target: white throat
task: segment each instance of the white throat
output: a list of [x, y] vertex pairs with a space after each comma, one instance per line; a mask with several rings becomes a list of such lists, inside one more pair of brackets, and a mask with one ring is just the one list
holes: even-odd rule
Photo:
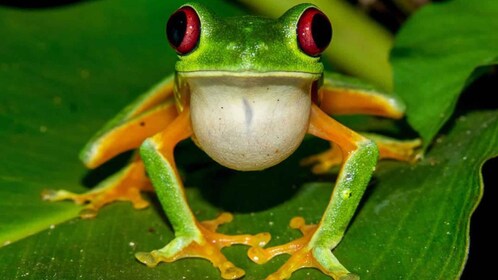
[[300, 73], [292, 74], [282, 72], [248, 75], [240, 75], [224, 74], [214, 75], [208, 72], [183, 75], [184, 80], [188, 85], [190, 92], [190, 102], [192, 125], [194, 136], [199, 146], [211, 157], [220, 164], [232, 169], [245, 171], [265, 169], [281, 162], [294, 152], [301, 143], [308, 128], [311, 102], [311, 88], [314, 81], [318, 79], [317, 75]]

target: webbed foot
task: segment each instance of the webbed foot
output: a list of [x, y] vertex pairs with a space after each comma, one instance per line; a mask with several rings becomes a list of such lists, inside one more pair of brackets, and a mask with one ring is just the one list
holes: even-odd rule
[[321, 174], [325, 173], [333, 167], [338, 166], [342, 163], [342, 153], [340, 149], [333, 144], [332, 144], [331, 148], [321, 153], [310, 156], [303, 159], [299, 162], [303, 166], [312, 166], [311, 171], [315, 174]]
[[241, 244], [250, 246], [253, 248], [258, 248], [267, 244], [271, 237], [269, 233], [261, 233], [254, 235], [233, 235], [233, 236], [217, 233], [216, 230], [219, 225], [233, 221], [233, 216], [228, 213], [223, 213], [214, 220], [206, 221], [197, 223], [196, 230], [184, 235], [179, 235], [168, 244], [164, 248], [150, 252], [140, 252], [135, 255], [138, 260], [150, 267], [154, 267], [160, 262], [172, 262], [182, 258], [195, 257], [209, 260], [212, 264], [220, 270], [223, 279], [237, 279], [244, 276], [245, 272], [226, 259], [226, 257], [221, 253], [221, 249], [236, 244]]
[[117, 201], [130, 201], [135, 209], [142, 209], [148, 206], [149, 202], [142, 198], [141, 191], [153, 191], [152, 185], [145, 175], [143, 164], [139, 161], [135, 161], [119, 172], [102, 182], [95, 188], [88, 192], [80, 194], [75, 193], [64, 190], [54, 190], [48, 189], [43, 191], [41, 195], [43, 200], [50, 201], [72, 200], [77, 204], [85, 204], [84, 208], [80, 213], [80, 218], [92, 218], [96, 216], [98, 212], [104, 205]]
[[[379, 150], [379, 159], [390, 159], [412, 163], [420, 159], [422, 155], [418, 150], [422, 143], [420, 139], [406, 140], [398, 140], [383, 136], [372, 134], [363, 134], [368, 138], [375, 142]], [[342, 151], [338, 146], [331, 143], [331, 148], [321, 153], [307, 157], [301, 160], [301, 165], [306, 166], [312, 166], [312, 172], [316, 174], [321, 174], [325, 173], [335, 166], [339, 166], [342, 162]]]
[[327, 248], [313, 244], [318, 243], [311, 240], [314, 234], [317, 229], [317, 225], [307, 225], [302, 217], [296, 217], [291, 220], [290, 225], [291, 228], [300, 230], [303, 236], [286, 244], [276, 246], [267, 248], [253, 247], [247, 252], [250, 259], [259, 264], [264, 264], [274, 257], [281, 254], [290, 254], [291, 256], [284, 265], [283, 265], [275, 272], [267, 277], [266, 280], [274, 280], [289, 279], [294, 272], [302, 268], [316, 268], [335, 279], [360, 279], [354, 274], [350, 273], [347, 269], [343, 267], [331, 252], [331, 248]]

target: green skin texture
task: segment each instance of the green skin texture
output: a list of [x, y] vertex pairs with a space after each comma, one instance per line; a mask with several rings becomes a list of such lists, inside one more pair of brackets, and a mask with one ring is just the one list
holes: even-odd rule
[[[300, 50], [296, 42], [296, 23], [303, 11], [313, 5], [301, 4], [291, 9], [280, 18], [275, 20], [251, 16], [223, 19], [217, 17], [209, 10], [200, 4], [187, 4], [195, 9], [199, 15], [202, 29], [199, 43], [196, 49], [188, 55], [180, 56], [176, 66], [177, 75], [183, 72], [208, 71], [228, 71], [242, 74], [246, 72], [256, 73], [273, 72], [293, 72], [323, 74], [323, 67], [319, 57], [310, 57]], [[335, 186], [334, 192], [319, 224], [307, 248], [311, 250], [317, 261], [326, 269], [348, 278], [354, 276], [345, 269], [333, 255], [331, 251], [341, 240], [371, 177], [378, 158], [378, 149], [372, 141], [365, 139], [356, 144], [358, 148], [346, 157]], [[174, 229], [176, 238], [165, 247], [150, 254], [154, 255], [161, 254], [165, 256], [172, 256], [193, 241], [198, 241], [202, 239], [193, 214], [185, 199], [182, 185], [173, 168], [174, 164], [167, 161], [165, 157], [159, 153], [157, 146], [151, 139], [147, 139], [140, 148], [140, 154], [165, 212]]]
[[196, 10], [199, 16], [201, 24], [201, 34], [196, 50], [184, 56], [180, 56], [175, 68], [177, 72], [211, 71], [254, 72], [273, 72], [277, 71], [322, 74], [324, 69], [319, 57], [311, 57], [303, 53], [296, 44], [296, 24], [300, 16], [305, 9], [314, 6], [307, 4], [296, 5], [278, 19], [271, 19], [253, 16], [245, 16], [233, 18], [220, 18], [216, 16], [207, 8], [197, 3], [183, 5], [190, 6]]

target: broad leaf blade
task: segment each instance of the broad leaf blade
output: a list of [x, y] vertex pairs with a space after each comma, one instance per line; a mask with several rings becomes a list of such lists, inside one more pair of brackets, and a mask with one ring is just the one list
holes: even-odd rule
[[[385, 274], [392, 278], [415, 279], [456, 279], [464, 268], [468, 246], [468, 238], [469, 218], [482, 196], [482, 182], [480, 172], [484, 161], [498, 154], [498, 111], [490, 111], [470, 114], [459, 118], [453, 124], [449, 134], [440, 138], [422, 162], [414, 166], [397, 167], [394, 163], [380, 163], [378, 175], [375, 179], [374, 189], [352, 225], [339, 251], [350, 243], [364, 249], [357, 253], [356, 266], [374, 279], [383, 279]], [[383, 248], [382, 252], [378, 251], [378, 247]]]
[[[0, 36], [4, 39], [0, 48], [1, 66], [0, 83], [1, 87], [0, 102], [1, 117], [6, 123], [0, 128], [2, 163], [1, 169], [2, 187], [1, 213], [8, 213], [15, 209], [14, 214], [1, 216], [0, 243], [10, 242], [77, 215], [79, 207], [69, 204], [48, 204], [40, 200], [40, 192], [45, 188], [64, 188], [81, 192], [85, 190], [80, 185], [86, 171], [77, 159], [78, 151], [84, 143], [102, 124], [103, 120], [109, 118], [139, 92], [143, 90], [167, 73], [164, 69], [173, 69], [174, 56], [165, 57], [167, 44], [163, 39], [163, 17], [175, 8], [172, 4], [167, 11], [164, 6], [156, 9], [166, 11], [150, 17], [150, 11], [142, 9], [143, 5], [127, 6], [128, 17], [123, 16], [112, 2], [98, 3], [84, 3], [77, 6], [43, 10], [20, 10], [4, 8], [0, 10]], [[127, 28], [116, 28], [120, 25]]]
[[[68, 202], [54, 204], [40, 201], [39, 194], [44, 187], [63, 188], [81, 192], [111, 173], [106, 168], [87, 172], [78, 161], [77, 154], [87, 139], [104, 123], [137, 95], [173, 69], [174, 54], [168, 50], [163, 33], [164, 19], [179, 5], [172, 3], [98, 1], [54, 10], [30, 11], [0, 9], [0, 35], [7, 40], [0, 45], [1, 62], [0, 73], [0, 132], [2, 160], [0, 164], [0, 237], [5, 241], [19, 240], [0, 249], [0, 275], [7, 279], [158, 279], [196, 279], [207, 276], [215, 280], [219, 274], [208, 262], [200, 260], [184, 260], [150, 269], [135, 261], [132, 253], [160, 248], [172, 238], [173, 234], [154, 196], [150, 197], [153, 206], [143, 211], [134, 211], [128, 203], [118, 203], [104, 208], [97, 219], [88, 221], [76, 219], [60, 225], [55, 224], [75, 216], [79, 208]], [[484, 159], [497, 154], [497, 112], [469, 115], [466, 122], [458, 121], [441, 143], [436, 144], [425, 160], [414, 167], [399, 163], [381, 164], [364, 202], [344, 240], [335, 251], [345, 265], [366, 279], [382, 279], [400, 276], [406, 279], [418, 279], [417, 269], [423, 268], [426, 278], [454, 278], [463, 264], [467, 248], [468, 218], [480, 195], [479, 169]], [[254, 233], [269, 230], [273, 235], [272, 245], [281, 244], [300, 235], [286, 226], [292, 216], [301, 215], [311, 222], [318, 222], [332, 190], [333, 176], [315, 177], [298, 165], [300, 158], [327, 147], [325, 142], [315, 139], [306, 142], [298, 153], [282, 164], [267, 171], [255, 173], [230, 172], [213, 163], [190, 142], [180, 146], [177, 152], [192, 208], [200, 219], [212, 218], [221, 211], [231, 211], [236, 214], [234, 222], [222, 227], [222, 231], [232, 233]], [[261, 279], [276, 269], [287, 257], [282, 256], [262, 266], [251, 263], [245, 254], [247, 248], [239, 246], [224, 250], [229, 259], [247, 271], [246, 279]], [[328, 279], [317, 271], [304, 270], [297, 273], [296, 278]], [[227, 15], [241, 13], [229, 6], [223, 6]], [[125, 159], [118, 159], [117, 165], [125, 165]], [[450, 224], [440, 223], [443, 215]]]
[[[448, 136], [438, 142], [424, 161], [415, 166], [391, 162], [381, 163], [358, 214], [342, 242], [335, 252], [345, 265], [366, 279], [381, 279], [396, 277], [407, 279], [454, 279], [461, 272], [468, 246], [468, 218], [475, 207], [481, 195], [480, 168], [484, 160], [498, 153], [498, 116], [495, 111], [462, 117]], [[136, 262], [133, 257], [134, 252], [162, 247], [173, 235], [155, 198], [153, 207], [143, 211], [135, 211], [127, 204], [122, 203], [106, 207], [95, 220], [75, 220], [5, 247], [0, 252], [0, 272], [11, 280], [26, 274], [35, 279], [57, 274], [57, 279], [72, 279], [78, 277], [116, 279], [128, 278], [153, 279], [159, 277], [171, 279], [189, 279], [204, 275], [216, 278], [217, 273], [208, 262], [200, 260], [184, 260], [150, 269]], [[312, 183], [310, 174], [305, 170], [299, 171], [298, 161], [303, 154], [316, 149], [317, 140], [310, 140], [300, 149], [298, 154], [278, 167], [259, 173], [228, 172], [223, 168], [210, 164], [187, 176], [188, 195], [196, 215], [202, 219], [211, 218], [221, 211], [229, 210], [236, 213], [235, 221], [222, 227], [223, 232], [232, 233], [270, 231], [273, 237], [272, 245], [281, 244], [300, 235], [287, 227], [289, 219], [298, 214], [313, 222], [318, 221], [331, 193], [331, 182]], [[247, 279], [260, 279], [276, 269], [287, 257], [281, 257], [262, 267], [251, 263], [245, 255], [246, 248], [238, 246], [224, 250], [228, 257], [248, 272]], [[200, 152], [191, 143], [182, 146], [177, 155], [200, 157]], [[302, 270], [296, 276], [323, 279], [329, 279], [313, 270]], [[189, 169], [192, 163], [185, 162], [182, 169]], [[213, 177], [224, 179], [213, 181]]]
[[498, 37], [496, 33], [498, 29], [498, 2], [493, 0], [474, 1], [455, 0], [427, 5], [409, 19], [397, 35], [391, 57], [393, 65], [395, 90], [405, 101], [407, 105], [407, 120], [420, 134], [424, 141], [425, 146], [429, 145], [439, 130], [452, 114], [459, 96], [474, 71], [477, 67], [493, 64], [498, 61]]

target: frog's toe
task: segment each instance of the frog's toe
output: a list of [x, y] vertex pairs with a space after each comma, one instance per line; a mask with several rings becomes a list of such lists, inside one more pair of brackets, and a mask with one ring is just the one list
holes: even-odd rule
[[44, 190], [41, 195], [43, 200], [52, 202], [66, 200], [71, 200], [80, 205], [85, 205], [83, 210], [79, 213], [81, 218], [92, 218], [96, 216], [101, 208], [106, 205], [116, 201], [130, 201], [135, 209], [141, 209], [145, 208], [150, 204], [142, 196], [140, 192], [145, 189], [141, 187], [121, 185], [123, 184], [114, 185], [103, 187], [99, 187], [86, 193], [79, 194], [63, 190]]
[[322, 174], [328, 172], [332, 167], [339, 166], [342, 162], [342, 157], [341, 153], [339, 149], [334, 147], [321, 153], [307, 157], [301, 160], [300, 164], [304, 166], [312, 166], [311, 171], [316, 174]]
[[230, 262], [225, 262], [221, 268], [220, 269], [222, 278], [225, 279], [237, 279], [243, 277], [245, 274], [244, 270], [241, 269], [235, 266]]
[[278, 280], [290, 278], [294, 271], [304, 268], [315, 268], [336, 279], [346, 280], [359, 279], [357, 276], [351, 273], [341, 265], [332, 253], [330, 248], [325, 248], [312, 245], [311, 240], [317, 228], [316, 225], [306, 225], [304, 219], [300, 217], [296, 217], [291, 220], [290, 227], [296, 229], [300, 230], [303, 236], [286, 244], [276, 246], [267, 248], [262, 248], [254, 247], [249, 250], [248, 255], [250, 259], [259, 264], [265, 263], [274, 257], [281, 254], [289, 254], [292, 256], [277, 271], [267, 277], [266, 280]]
[[100, 208], [94, 208], [90, 206], [91, 207], [85, 207], [85, 208], [81, 210], [79, 214], [82, 219], [89, 219], [94, 218], [97, 216], [99, 209]]
[[231, 213], [225, 212], [224, 212], [214, 219], [212, 220], [202, 221], [201, 223], [206, 229], [210, 231], [215, 232], [220, 225], [224, 224], [229, 223], [233, 220], [233, 216]]
[[42, 191], [41, 196], [43, 200], [52, 202], [66, 200], [72, 200], [76, 203], [79, 204], [83, 204], [85, 201], [84, 197], [75, 193], [64, 190], [63, 190], [46, 189]]
[[139, 252], [135, 254], [136, 259], [149, 267], [155, 267], [160, 261], [160, 259], [155, 256], [154, 253], [158, 251], [153, 251], [151, 252]]
[[423, 152], [420, 148], [422, 144], [421, 139], [402, 140], [398, 140], [385, 137], [377, 135], [369, 135], [370, 138], [375, 141], [379, 149], [381, 159], [390, 159], [412, 163], [414, 163], [421, 159], [423, 155]]
[[269, 233], [262, 233], [254, 235], [228, 235], [217, 233], [216, 230], [219, 225], [229, 222], [234, 218], [230, 213], [223, 213], [215, 219], [196, 223], [197, 230], [192, 232], [187, 236], [178, 236], [162, 249], [153, 251], [149, 253], [138, 253], [135, 255], [138, 260], [150, 267], [156, 266], [159, 262], [172, 262], [184, 258], [202, 258], [210, 261], [214, 266], [218, 268], [223, 279], [237, 279], [245, 275], [245, 272], [226, 259], [226, 257], [222, 254], [221, 249], [235, 244], [247, 245], [253, 247], [258, 247], [266, 245], [271, 238]]
[[172, 262], [182, 258], [193, 257], [205, 258], [212, 262], [213, 266], [217, 267], [220, 271], [221, 275], [223, 279], [236, 279], [240, 278], [245, 275], [245, 271], [237, 267], [232, 263], [227, 260], [223, 255], [219, 254], [215, 251], [211, 252], [212, 255], [209, 257], [206, 255], [201, 254], [194, 248], [201, 246], [197, 243], [193, 243], [188, 245], [184, 248], [178, 252], [173, 252], [170, 256], [162, 250], [155, 250], [151, 252], [139, 252], [135, 254], [136, 259], [147, 266], [152, 268], [156, 266], [161, 262]]
[[64, 190], [54, 190], [48, 189], [43, 191], [41, 195], [43, 200], [52, 202], [66, 200], [73, 200], [77, 204], [81, 205], [87, 203], [84, 208], [80, 212], [80, 217], [86, 219], [93, 218], [97, 215], [98, 211], [102, 205], [99, 203], [93, 203], [92, 201], [96, 198], [95, 194], [87, 193], [83, 194], [79, 194], [71, 192]]

